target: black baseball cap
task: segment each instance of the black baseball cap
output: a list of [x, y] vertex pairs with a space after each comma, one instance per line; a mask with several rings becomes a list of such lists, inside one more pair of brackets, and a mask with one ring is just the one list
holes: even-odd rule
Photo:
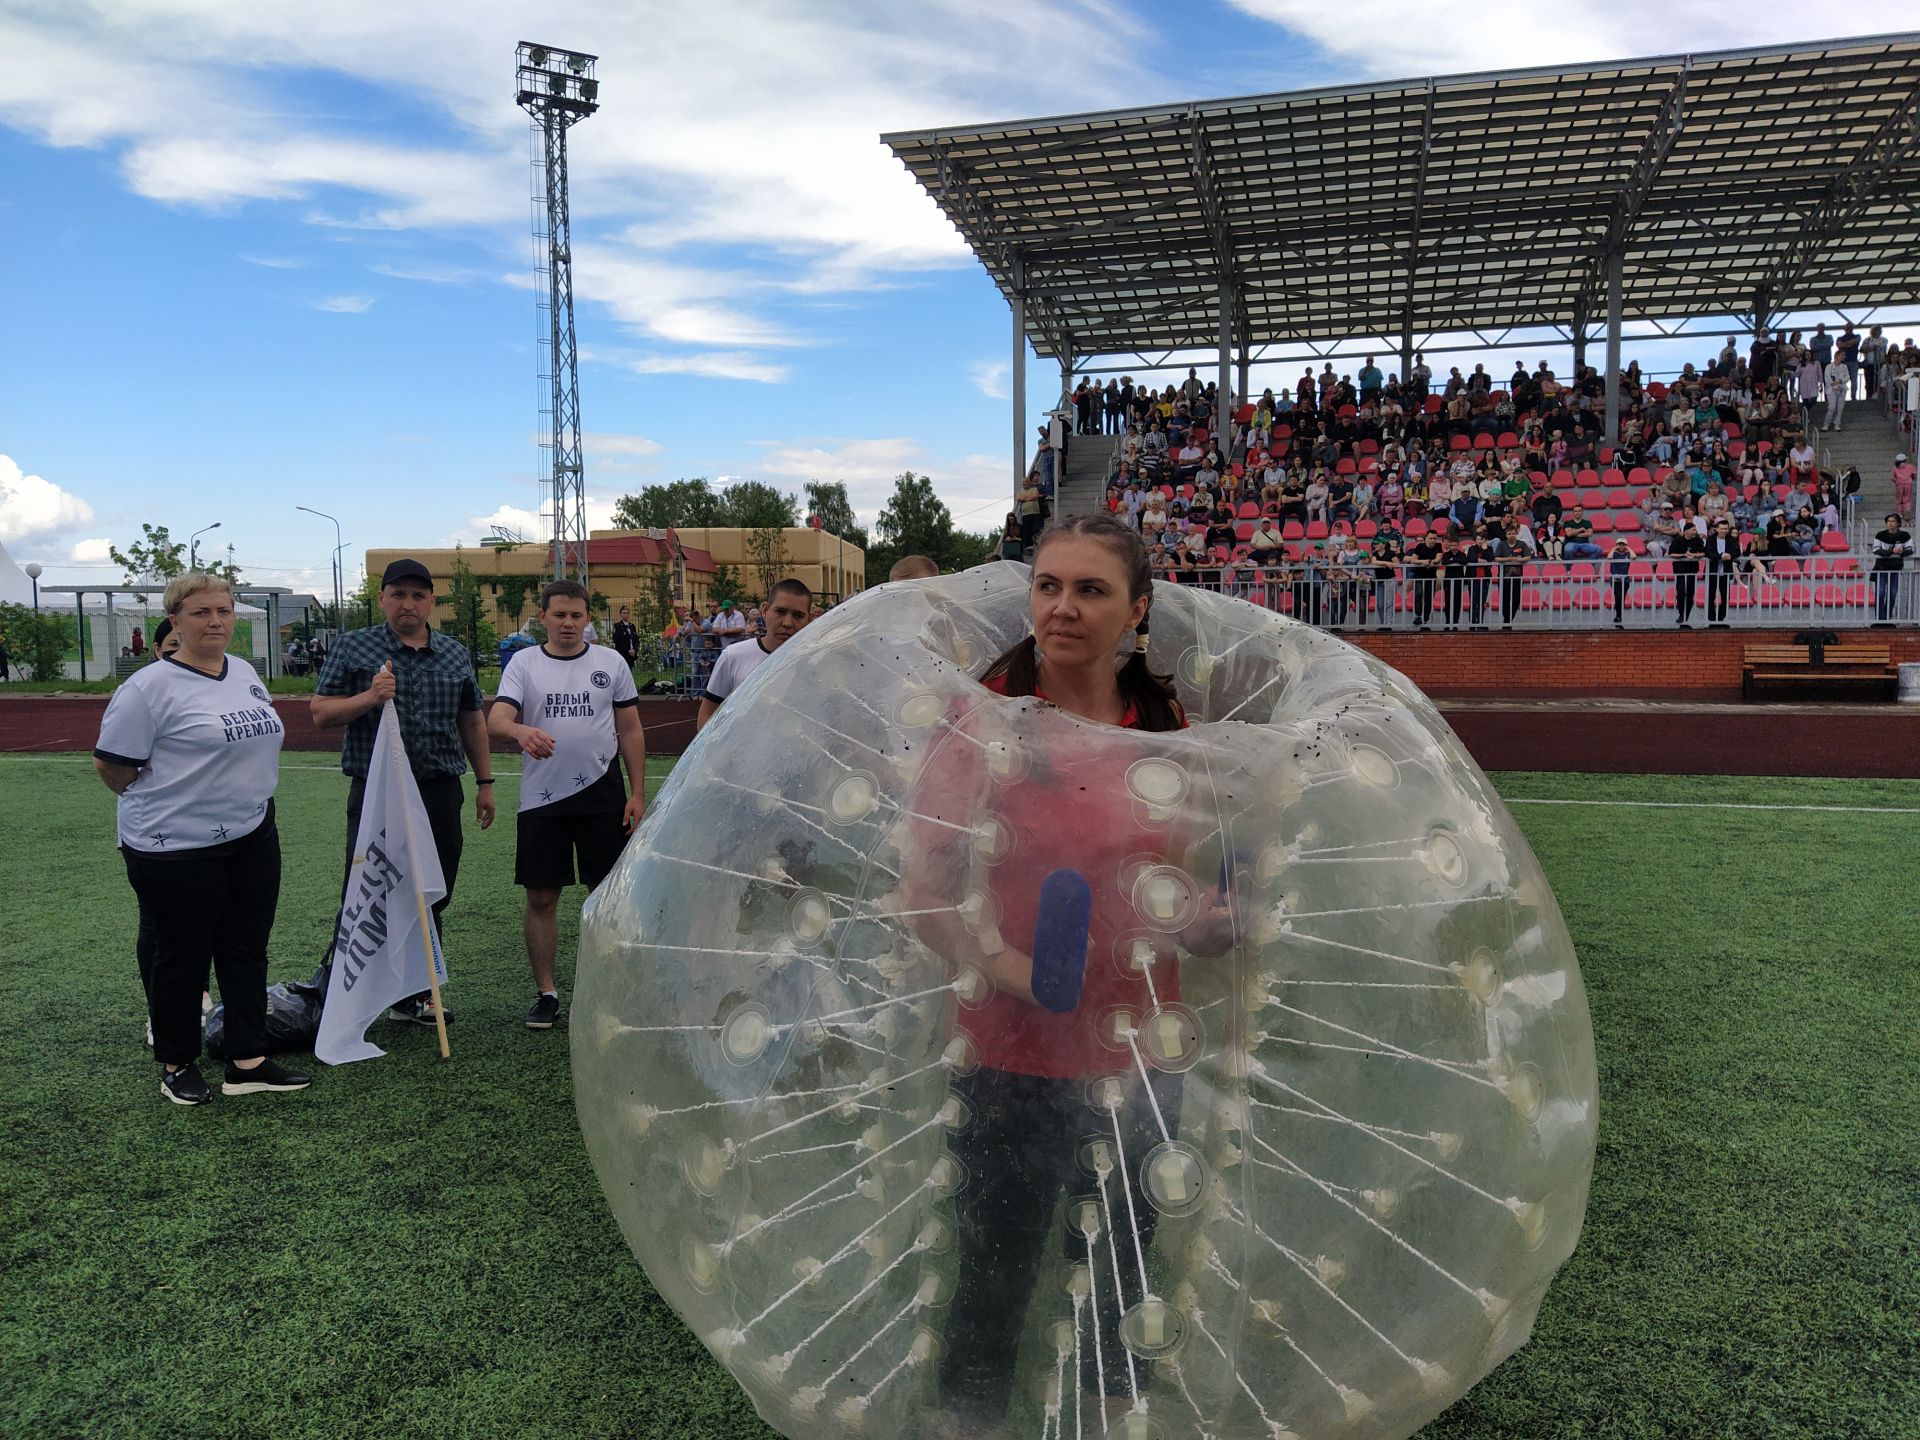
[[381, 585], [383, 589], [404, 581], [416, 581], [423, 584], [431, 591], [433, 587], [433, 576], [422, 563], [412, 558], [403, 558], [391, 562], [383, 573]]

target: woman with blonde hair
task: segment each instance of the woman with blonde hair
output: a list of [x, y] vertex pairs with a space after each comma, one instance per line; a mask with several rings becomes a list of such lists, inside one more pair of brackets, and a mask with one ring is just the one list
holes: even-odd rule
[[273, 806], [284, 728], [253, 668], [225, 653], [234, 631], [234, 599], [227, 580], [191, 571], [169, 583], [163, 602], [180, 648], [134, 673], [113, 692], [94, 752], [94, 768], [117, 799], [117, 832], [130, 883], [152, 925], [153, 954], [146, 984], [155, 1058], [162, 1064], [161, 1094], [176, 1105], [199, 1105], [212, 1097], [197, 1067], [202, 1042], [200, 1000], [210, 968], [219, 977], [229, 1039], [223, 1095], [303, 1089], [310, 1081], [266, 1058], [266, 961], [280, 880], [280, 851]]

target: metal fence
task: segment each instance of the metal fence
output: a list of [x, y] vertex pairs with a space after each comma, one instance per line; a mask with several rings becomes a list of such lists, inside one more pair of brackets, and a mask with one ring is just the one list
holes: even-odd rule
[[1920, 625], [1920, 577], [1901, 572], [1865, 572], [1851, 556], [1838, 559], [1772, 560], [1730, 572], [1675, 574], [1670, 562], [1634, 561], [1625, 575], [1610, 572], [1607, 562], [1531, 562], [1517, 570], [1451, 576], [1404, 565], [1366, 565], [1347, 571], [1302, 564], [1216, 566], [1156, 573], [1156, 578], [1226, 593], [1329, 630], [1577, 630], [1707, 628], [1847, 628]]

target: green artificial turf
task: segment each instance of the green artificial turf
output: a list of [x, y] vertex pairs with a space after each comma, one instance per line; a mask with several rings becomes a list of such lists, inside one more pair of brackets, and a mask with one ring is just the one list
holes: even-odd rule
[[[0, 1434], [10, 1437], [666, 1437], [711, 1440], [768, 1435], [737, 1388], [654, 1295], [602, 1204], [573, 1117], [565, 1032], [529, 1033], [518, 1024], [531, 993], [519, 943], [510, 822], [469, 838], [448, 926], [454, 1059], [438, 1060], [431, 1031], [376, 1030], [390, 1058], [321, 1074], [311, 1091], [175, 1109], [157, 1095], [133, 964], [134, 907], [111, 843], [111, 799], [79, 756], [1, 757], [0, 1076], [5, 1076], [5, 1161], [0, 1173]], [[1582, 1243], [1546, 1298], [1532, 1342], [1424, 1432], [1432, 1440], [1582, 1437], [1888, 1437], [1920, 1435], [1920, 1141], [1920, 1046], [1914, 1037], [1920, 950], [1914, 891], [1920, 815], [1515, 804], [1558, 894], [1591, 992], [1603, 1108], [1596, 1173]], [[320, 955], [337, 895], [345, 783], [324, 756], [289, 755], [279, 794], [286, 867], [273, 948], [274, 979], [307, 975]], [[1920, 783], [1512, 775], [1496, 777], [1509, 799], [1920, 807]], [[562, 981], [570, 977], [573, 925], [562, 929]], [[503, 765], [500, 806], [509, 817], [517, 792]]]

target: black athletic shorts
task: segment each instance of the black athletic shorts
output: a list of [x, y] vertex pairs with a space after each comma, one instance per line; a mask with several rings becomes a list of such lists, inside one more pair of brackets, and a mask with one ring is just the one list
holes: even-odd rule
[[597, 886], [617, 862], [627, 838], [620, 809], [604, 809], [573, 813], [550, 814], [546, 806], [518, 813], [514, 884], [530, 889], [561, 890], [574, 883], [577, 875], [579, 882], [591, 889]]

